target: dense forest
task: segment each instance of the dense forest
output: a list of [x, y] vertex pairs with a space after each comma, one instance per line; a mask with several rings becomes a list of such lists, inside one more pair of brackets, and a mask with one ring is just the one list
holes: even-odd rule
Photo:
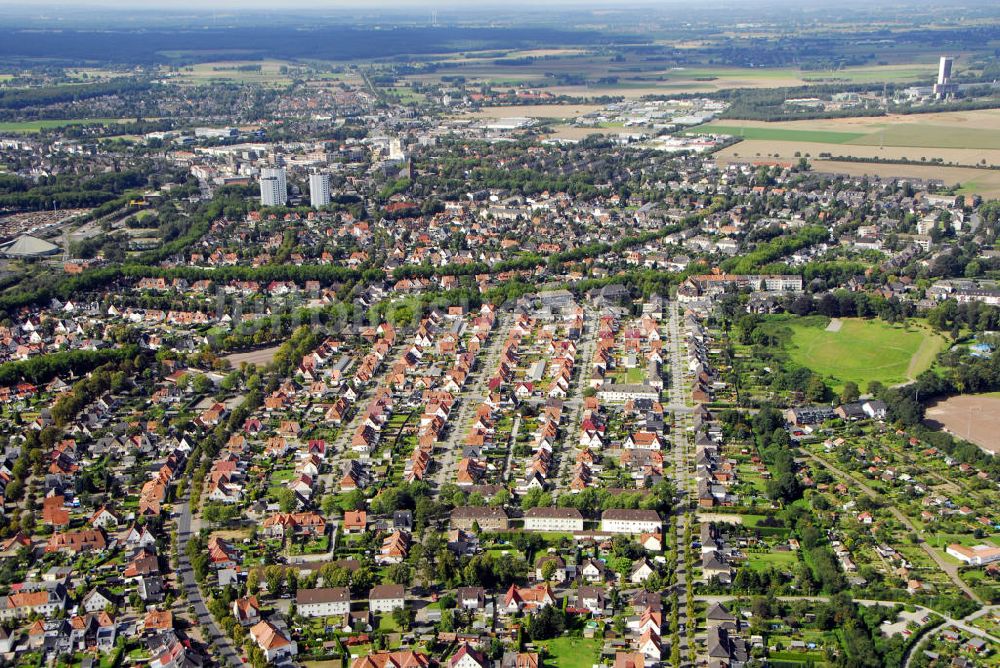
[[129, 189], [147, 186], [147, 177], [139, 171], [103, 173], [95, 176], [79, 177], [72, 175], [59, 175], [40, 178], [36, 183], [13, 175], [0, 174], [0, 209], [7, 209], [15, 211], [26, 211], [49, 210], [55, 208], [82, 208], [95, 207], [115, 199]]
[[[134, 64], [196, 62], [197, 56], [175, 56], [172, 60], [163, 53], [236, 51], [245, 59], [280, 58], [300, 58], [336, 60], [391, 57], [402, 54], [430, 54], [466, 50], [531, 48], [558, 45], [594, 45], [611, 43], [612, 37], [593, 31], [567, 31], [545, 28], [399, 27], [391, 29], [340, 27], [323, 27], [307, 30], [269, 25], [251, 28], [188, 30], [36, 31], [0, 30], [0, 59], [42, 58], [73, 62], [84, 61], [114, 62]], [[643, 40], [625, 35], [614, 35], [613, 42], [638, 42]], [[109, 41], [114, 43], [115, 49], [106, 48]]]

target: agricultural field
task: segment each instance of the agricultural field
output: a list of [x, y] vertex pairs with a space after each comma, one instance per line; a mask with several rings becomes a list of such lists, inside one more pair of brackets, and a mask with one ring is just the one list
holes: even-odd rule
[[723, 123], [712, 123], [698, 127], [697, 133], [704, 132], [742, 137], [749, 140], [784, 141], [795, 141], [842, 144], [864, 138], [866, 134], [857, 132], [844, 132], [817, 130], [786, 129], [782, 127], [755, 126], [734, 124], [727, 121]]
[[970, 167], [955, 167], [924, 165], [878, 164], [823, 160], [812, 160], [814, 170], [853, 176], [871, 175], [883, 178], [941, 179], [947, 186], [958, 185], [957, 194], [978, 194], [985, 198], [1000, 198], [1000, 171], [996, 170], [978, 169]]
[[[1000, 164], [1000, 109], [875, 117], [806, 120], [769, 123], [757, 121], [728, 120], [701, 126], [696, 131], [709, 131], [741, 137], [745, 140], [718, 152], [717, 159], [721, 162], [770, 159], [789, 163], [806, 156], [816, 170], [855, 175], [874, 175], [885, 177], [943, 179], [947, 185], [960, 185], [960, 192], [976, 193], [986, 197], [1000, 195], [1000, 176], [993, 171], [974, 167]], [[857, 163], [836, 159], [847, 157], [886, 160], [906, 160], [932, 163], [936, 161], [943, 165]]]
[[[292, 80], [291, 75], [281, 73], [281, 66], [298, 67], [294, 64], [289, 62], [273, 60], [261, 61], [224, 61], [200, 63], [182, 68], [177, 72], [170, 74], [172, 81], [197, 85], [215, 82], [282, 86], [290, 84]], [[260, 71], [240, 71], [238, 67], [260, 65]]]
[[[920, 163], [927, 163], [931, 170], [937, 170], [943, 167], [964, 167], [977, 174], [988, 170], [974, 170], [976, 165], [1000, 165], [1000, 150], [985, 148], [940, 148], [864, 145], [849, 143], [830, 143], [799, 141], [751, 139], [729, 146], [715, 154], [716, 159], [722, 163], [768, 160], [795, 162], [801, 157], [806, 157], [817, 171], [834, 171], [831, 163], [852, 164], [850, 160], [837, 160], [848, 158], [858, 158], [888, 161], [914, 161]], [[862, 163], [856, 163], [862, 174], [874, 174], [890, 176], [906, 176], [909, 169], [924, 167], [922, 164]], [[851, 173], [838, 167], [837, 172]], [[944, 164], [934, 165], [934, 160], [938, 160]], [[944, 178], [942, 175], [930, 178]]]
[[825, 378], [838, 391], [846, 382], [853, 381], [863, 388], [871, 381], [878, 381], [886, 385], [898, 384], [913, 378], [931, 366], [936, 355], [944, 345], [944, 339], [916, 325], [891, 325], [880, 321], [849, 318], [840, 320], [840, 329], [829, 327], [830, 319], [818, 316], [793, 320], [781, 319], [771, 321], [777, 330], [787, 330], [790, 334], [786, 342], [786, 348], [792, 362], [811, 369]]
[[[546, 133], [546, 138], [578, 141], [597, 134], [609, 135], [628, 135], [636, 132], [636, 128], [614, 127], [583, 127], [561, 123], [549, 126], [552, 130]], [[525, 110], [530, 109], [526, 107], [519, 108]]]
[[[801, 70], [797, 68], [677, 67], [628, 56], [624, 61], [613, 61], [609, 56], [571, 49], [557, 49], [546, 51], [527, 51], [498, 54], [461, 54], [457, 63], [455, 55], [442, 59], [456, 64], [440, 72], [409, 75], [406, 79], [431, 83], [440, 82], [442, 75], [464, 77], [467, 81], [498, 86], [536, 86], [554, 94], [587, 97], [613, 95], [634, 99], [649, 95], [667, 95], [680, 92], [709, 92], [737, 88], [770, 88], [799, 86], [814, 83], [871, 83], [884, 82], [907, 83], [931, 80], [935, 74], [935, 64], [908, 63], [846, 68], [834, 70]], [[563, 77], [578, 77], [585, 72], [587, 81], [567, 83]], [[510, 61], [531, 56], [536, 59], [532, 62], [514, 64]]]
[[1000, 149], [1000, 110], [980, 110], [967, 112], [948, 112], [925, 114], [891, 115], [880, 117], [862, 117], [771, 122], [739, 120], [727, 120], [698, 127], [696, 131], [710, 131], [753, 139], [844, 144], [868, 146], [967, 149]]

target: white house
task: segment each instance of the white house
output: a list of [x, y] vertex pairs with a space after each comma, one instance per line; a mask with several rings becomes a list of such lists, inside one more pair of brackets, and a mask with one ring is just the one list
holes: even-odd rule
[[268, 621], [261, 621], [250, 629], [251, 636], [254, 641], [263, 652], [268, 662], [276, 662], [282, 658], [295, 656], [297, 652], [297, 646], [295, 642], [290, 640], [284, 633]]
[[372, 612], [391, 612], [397, 609], [403, 609], [405, 606], [405, 589], [403, 585], [395, 584], [384, 584], [373, 587], [369, 593], [369, 607]]

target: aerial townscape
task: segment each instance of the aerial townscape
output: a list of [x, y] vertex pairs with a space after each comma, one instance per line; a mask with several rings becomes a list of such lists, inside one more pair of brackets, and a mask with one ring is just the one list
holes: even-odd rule
[[979, 0], [677, 2], [578, 0], [551, 3], [405, 2], [34, 2], [0, 0], [0, 667], [93, 668], [961, 668], [1000, 665], [1000, 5]]

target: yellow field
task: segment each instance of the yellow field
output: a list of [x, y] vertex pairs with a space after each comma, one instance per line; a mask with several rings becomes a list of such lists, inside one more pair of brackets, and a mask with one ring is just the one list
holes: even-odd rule
[[[819, 159], [814, 157], [809, 160], [814, 171], [859, 176], [871, 175], [886, 178], [939, 179], [949, 186], [960, 184], [960, 194], [977, 194], [985, 198], [1000, 198], [1000, 170], [977, 169], [969, 167], [954, 167], [930, 165], [878, 164]], [[715, 156], [720, 163], [740, 162], [773, 159], [794, 163], [797, 159], [790, 156], [779, 158], [768, 157], [764, 152], [759, 156], [748, 153], [744, 147], [744, 153], [737, 157], [731, 156], [731, 150], [722, 151]], [[737, 146], [746, 147], [749, 142], [743, 142]], [[773, 145], [772, 141], [759, 143]]]
[[848, 174], [852, 176], [873, 175], [884, 177], [929, 179], [939, 179], [948, 185], [961, 184], [960, 194], [977, 194], [985, 198], [1000, 198], [1000, 171], [969, 168], [887, 164], [883, 165], [867, 164], [850, 162], [821, 160], [813, 162], [813, 169], [820, 171]]
[[770, 158], [783, 161], [796, 161], [801, 155], [815, 160], [823, 153], [830, 153], [830, 159], [845, 157], [920, 160], [924, 157], [929, 164], [933, 158], [940, 158], [954, 166], [967, 166], [979, 164], [984, 160], [987, 165], [1000, 164], [1000, 149], [969, 149], [920, 147], [863, 145], [844, 143], [830, 143], [755, 139], [742, 141], [721, 151], [718, 155], [726, 161]]

